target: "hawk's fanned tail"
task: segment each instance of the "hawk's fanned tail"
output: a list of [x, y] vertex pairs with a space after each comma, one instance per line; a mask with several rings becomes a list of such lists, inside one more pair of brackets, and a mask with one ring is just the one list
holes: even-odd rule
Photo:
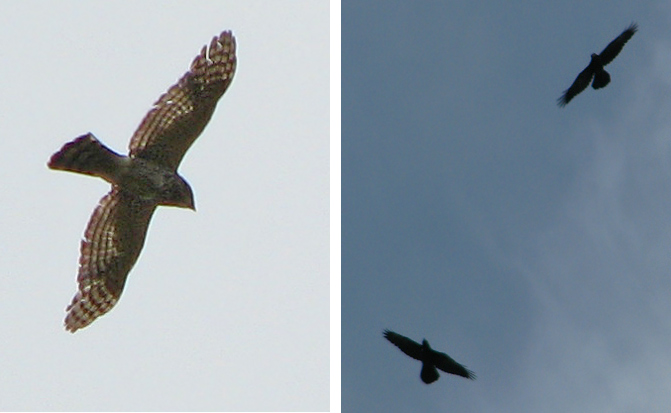
[[63, 146], [60, 150], [51, 157], [48, 163], [49, 168], [53, 169], [69, 171], [90, 175], [98, 176], [109, 181], [112, 181], [119, 162], [122, 157], [102, 144], [97, 138], [90, 133], [79, 137]]

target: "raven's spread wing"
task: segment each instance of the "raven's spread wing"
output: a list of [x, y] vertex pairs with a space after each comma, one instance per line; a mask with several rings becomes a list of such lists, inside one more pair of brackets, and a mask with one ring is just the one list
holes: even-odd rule
[[632, 23], [629, 27], [622, 32], [618, 37], [608, 44], [604, 50], [600, 54], [601, 61], [604, 66], [610, 63], [621, 51], [626, 43], [634, 34], [638, 28], [636, 23]]
[[389, 341], [396, 346], [406, 354], [414, 359], [421, 360], [421, 345], [418, 343], [406, 337], [391, 331], [385, 329], [384, 333], [384, 337]]
[[446, 354], [439, 352], [435, 352], [433, 360], [437, 368], [445, 372], [467, 378], [473, 380], [477, 379], [475, 373], [467, 369], [462, 365], [458, 363]]
[[558, 105], [561, 107], [565, 106], [572, 99], [588, 87], [594, 75], [594, 71], [590, 63], [577, 77], [573, 83], [568, 89], [564, 91], [563, 95], [558, 99]]

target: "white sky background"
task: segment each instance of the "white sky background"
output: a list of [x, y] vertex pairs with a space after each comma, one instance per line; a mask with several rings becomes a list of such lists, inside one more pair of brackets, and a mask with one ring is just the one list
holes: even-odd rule
[[[342, 409], [349, 411], [562, 412], [670, 411], [671, 407], [671, 50], [671, 1], [622, 1], [504, 2], [484, 0], [465, 3], [393, 1], [381, 7], [347, 1], [343, 7], [342, 250]], [[478, 374], [474, 382], [441, 373], [441, 380], [426, 387], [419, 379], [420, 365], [382, 338], [385, 327], [420, 341], [424, 337]], [[640, 29], [608, 67], [613, 82], [600, 92], [589, 88], [560, 110], [555, 101], [590, 60], [634, 20]]]
[[[0, 216], [0, 285], [3, 322], [0, 356], [0, 410], [326, 410], [329, 400], [329, 4], [324, 1], [280, 2], [139, 2], [135, 3], [21, 2], [0, 4], [1, 95], [0, 112], [3, 189]], [[48, 169], [45, 163], [63, 144], [89, 131], [117, 152], [126, 153], [129, 138], [154, 101], [184, 74], [201, 47], [225, 29], [232, 29], [238, 44], [238, 68], [233, 83], [220, 102], [209, 125], [188, 152], [179, 169], [194, 190], [197, 211], [160, 207], [153, 217], [144, 249], [116, 308], [73, 336], [63, 329], [64, 309], [75, 293], [79, 243], [91, 212], [110, 186], [102, 180]]]

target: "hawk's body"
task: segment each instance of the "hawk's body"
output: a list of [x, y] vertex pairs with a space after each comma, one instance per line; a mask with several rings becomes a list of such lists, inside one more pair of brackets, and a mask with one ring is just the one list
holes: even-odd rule
[[101, 177], [112, 184], [112, 190], [102, 198], [90, 219], [82, 241], [78, 279], [79, 289], [69, 307], [65, 322], [66, 329], [73, 332], [88, 325], [115, 305], [121, 295], [127, 276], [137, 259], [142, 248], [151, 216], [158, 204], [195, 209], [192, 191], [188, 184], [176, 171], [186, 151], [202, 131], [211, 117], [218, 101], [232, 81], [236, 66], [236, 44], [231, 32], [224, 32], [212, 39], [208, 49], [206, 45], [194, 60], [189, 71], [158, 100], [142, 122], [130, 141], [128, 156], [119, 155], [103, 145], [90, 133], [82, 136], [67, 144], [49, 160], [48, 166], [53, 169], [66, 170]]

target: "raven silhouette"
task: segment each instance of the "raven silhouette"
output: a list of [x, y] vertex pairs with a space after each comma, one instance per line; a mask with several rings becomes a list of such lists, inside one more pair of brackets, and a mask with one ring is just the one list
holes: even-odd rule
[[638, 28], [637, 23], [632, 23], [629, 27], [624, 30], [617, 38], [610, 42], [600, 54], [593, 53], [589, 64], [577, 77], [573, 83], [563, 94], [558, 100], [558, 106], [563, 107], [577, 95], [587, 88], [591, 81], [593, 89], [599, 89], [605, 87], [610, 81], [610, 74], [603, 69], [608, 64], [619, 54], [626, 43], [636, 32]]
[[439, 374], [436, 368], [448, 373], [474, 380], [476, 379], [475, 373], [467, 369], [462, 365], [458, 363], [446, 354], [433, 350], [425, 338], [420, 346], [420, 344], [406, 337], [389, 330], [384, 330], [384, 337], [407, 355], [422, 362], [422, 369], [420, 375], [421, 380], [427, 384], [432, 383], [439, 379]]

